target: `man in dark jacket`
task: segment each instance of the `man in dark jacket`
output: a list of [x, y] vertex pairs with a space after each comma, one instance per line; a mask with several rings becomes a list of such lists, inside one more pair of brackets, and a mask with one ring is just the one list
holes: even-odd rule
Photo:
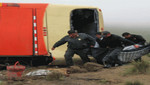
[[108, 49], [106, 48], [105, 43], [103, 40], [102, 33], [101, 32], [97, 32], [96, 35], [96, 41], [98, 45], [92, 49], [92, 56], [96, 59], [97, 63], [102, 64], [103, 64], [102, 60], [107, 53]]
[[[119, 61], [117, 57], [118, 57], [119, 53], [121, 52], [124, 45], [124, 44], [128, 44], [132, 45], [136, 43], [133, 42], [128, 40], [116, 35], [112, 34], [111, 33], [107, 31], [104, 31], [102, 32], [105, 37], [104, 36], [104, 41], [106, 45], [107, 48], [109, 48], [109, 52], [107, 54], [103, 59], [103, 62], [106, 63], [106, 67], [110, 67], [115, 65], [116, 64], [122, 65], [120, 64], [122, 64], [121, 61]], [[136, 48], [139, 48], [137, 47], [139, 46], [135, 45]]]
[[[140, 35], [136, 35], [128, 33], [129, 32], [124, 32], [122, 35], [124, 38], [129, 40], [137, 44], [144, 45], [145, 45], [146, 40]], [[140, 56], [137, 60], [136, 58], [135, 61], [141, 61], [142, 60]]]
[[124, 32], [122, 35], [124, 38], [129, 40], [137, 44], [139, 44], [144, 45], [146, 41], [141, 35], [137, 35], [131, 34], [127, 32]]
[[101, 32], [97, 32], [96, 35], [96, 42], [98, 43], [99, 47], [104, 48], [106, 48], [106, 43], [105, 43]]
[[83, 62], [83, 63], [90, 62], [90, 60], [87, 55], [87, 53], [90, 47], [94, 47], [95, 43], [95, 39], [88, 35], [84, 33], [78, 33], [74, 31], [76, 30], [69, 30], [68, 33], [68, 35], [64, 37], [53, 45], [52, 50], [53, 50], [57, 47], [66, 43], [67, 41], [68, 43], [67, 47], [68, 47], [66, 52], [64, 56], [65, 56], [65, 58], [67, 66], [71, 66], [73, 65], [73, 61], [72, 58], [74, 54], [76, 54], [80, 56]]

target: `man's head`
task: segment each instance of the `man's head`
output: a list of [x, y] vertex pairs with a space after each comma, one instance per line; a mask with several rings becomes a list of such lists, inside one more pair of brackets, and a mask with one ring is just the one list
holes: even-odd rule
[[106, 36], [106, 38], [111, 36], [111, 33], [108, 31], [103, 31], [102, 34], [105, 38]]
[[131, 34], [127, 32], [125, 32], [121, 35], [125, 38], [130, 38], [131, 36]]
[[70, 30], [69, 29], [68, 34], [71, 38], [73, 38], [77, 37], [78, 33], [74, 30]]
[[97, 38], [101, 38], [102, 37], [102, 33], [101, 32], [97, 32], [96, 35]]

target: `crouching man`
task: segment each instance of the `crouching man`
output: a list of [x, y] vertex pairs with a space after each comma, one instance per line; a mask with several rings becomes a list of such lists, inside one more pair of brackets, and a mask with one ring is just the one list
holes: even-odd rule
[[65, 36], [60, 40], [53, 45], [52, 50], [56, 49], [55, 48], [60, 46], [66, 43], [67, 41], [68, 43], [67, 47], [68, 47], [66, 52], [64, 56], [65, 56], [65, 59], [67, 66], [71, 66], [74, 65], [72, 58], [74, 54], [75, 54], [79, 55], [83, 62], [83, 63], [90, 62], [90, 60], [87, 55], [87, 53], [90, 47], [94, 47], [95, 43], [95, 39], [88, 35], [84, 33], [78, 33], [74, 30], [69, 30], [68, 33], [69, 34]]
[[[124, 32], [122, 35], [124, 38], [129, 40], [137, 44], [144, 45], [145, 45], [146, 40], [140, 35], [131, 34], [127, 32]], [[141, 61], [143, 59], [140, 57], [136, 59], [134, 60], [136, 61]]]
[[108, 47], [107, 49], [106, 47], [105, 43], [106, 44], [103, 40], [103, 37], [101, 32], [97, 32], [96, 35], [96, 43], [93, 49], [92, 50], [92, 56], [96, 59], [97, 63], [102, 64], [104, 63], [102, 61], [103, 59], [106, 55], [108, 51]]
[[139, 47], [136, 45], [134, 45], [135, 43], [131, 41], [128, 40], [116, 35], [112, 34], [111, 33], [107, 31], [104, 31], [102, 32], [104, 37], [104, 41], [106, 46], [109, 50], [105, 57], [103, 59], [104, 64], [105, 62], [105, 67], [110, 67], [116, 65], [114, 64], [122, 65], [122, 63], [118, 58], [119, 53], [122, 51], [123, 47], [124, 44], [133, 45], [137, 48]]

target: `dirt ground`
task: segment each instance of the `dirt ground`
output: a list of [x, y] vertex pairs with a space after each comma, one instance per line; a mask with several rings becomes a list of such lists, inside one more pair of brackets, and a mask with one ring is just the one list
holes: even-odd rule
[[[102, 66], [100, 65], [94, 64], [94, 66], [89, 67], [96, 70], [93, 70], [93, 71], [85, 66], [79, 67], [78, 66], [74, 67], [70, 70], [70, 67], [69, 69], [64, 67], [58, 68], [60, 67], [54, 66], [47, 66], [31, 67], [27, 67], [23, 74], [23, 76], [21, 80], [11, 80], [6, 78], [7, 76], [7, 71], [5, 70], [1, 70], [0, 73], [0, 85], [126, 85], [124, 84], [128, 81], [138, 81], [144, 84], [145, 85], [149, 85], [150, 81], [150, 74], [146, 74], [130, 75], [124, 76], [124, 73], [133, 66], [129, 63], [122, 66], [109, 68], [102, 68]], [[61, 73], [62, 73], [61, 79], [52, 79], [54, 80], [49, 79], [45, 76], [35, 76], [33, 77], [29, 76], [25, 76], [25, 74], [32, 71], [36, 70], [39, 69], [46, 69], [51, 71], [51, 70], [60, 72]], [[150, 61], [150, 57], [143, 56], [143, 60]], [[72, 69], [76, 69], [76, 71], [71, 71]], [[66, 71], [70, 73], [68, 74], [66, 74]], [[92, 67], [96, 66], [96, 69]]]

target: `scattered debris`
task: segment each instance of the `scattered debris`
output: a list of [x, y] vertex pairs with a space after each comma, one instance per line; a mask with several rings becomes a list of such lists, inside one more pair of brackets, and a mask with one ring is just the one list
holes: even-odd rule
[[33, 71], [26, 74], [26, 76], [45, 76], [49, 74], [50, 72], [50, 70], [40, 69], [39, 70]]
[[26, 67], [22, 65], [21, 66], [18, 60], [14, 65], [7, 66], [7, 75], [8, 79], [10, 79], [21, 80], [22, 78], [22, 74], [24, 71]]

